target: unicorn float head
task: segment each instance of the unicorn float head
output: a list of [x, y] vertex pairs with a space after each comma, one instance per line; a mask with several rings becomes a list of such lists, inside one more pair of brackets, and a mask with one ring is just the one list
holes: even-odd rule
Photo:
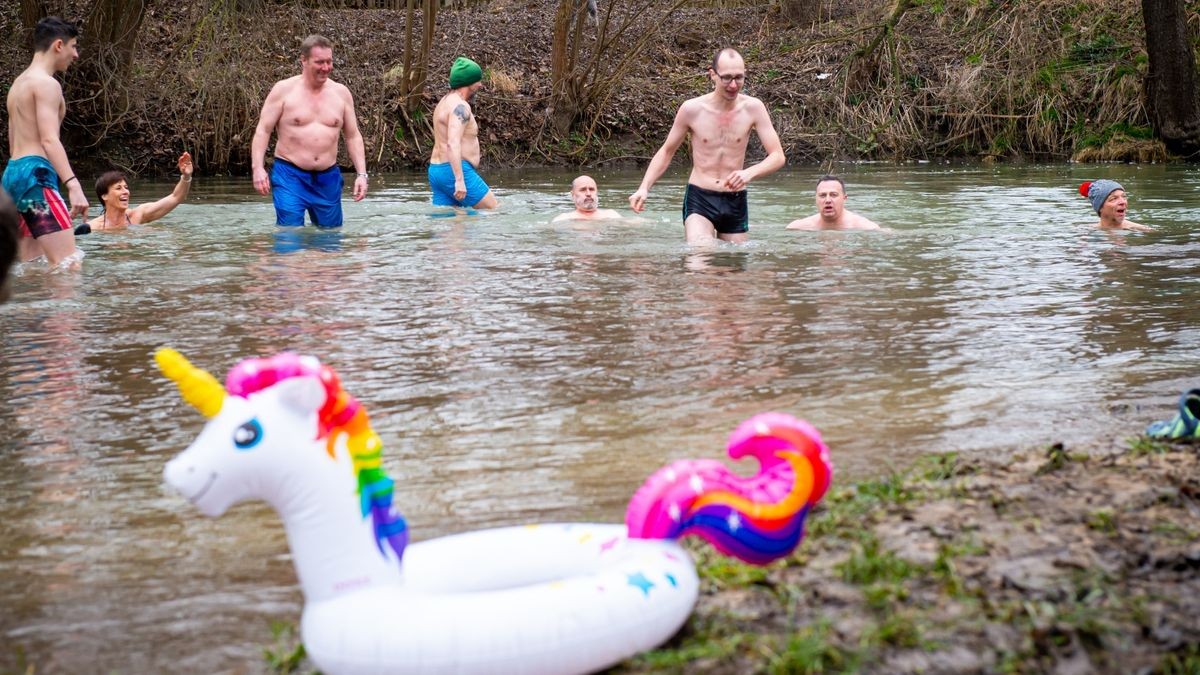
[[827, 448], [812, 425], [780, 413], [759, 414], [737, 427], [727, 448], [731, 458], [754, 457], [761, 465], [756, 475], [740, 478], [716, 460], [680, 460], [654, 473], [632, 497], [624, 524], [561, 523], [490, 529], [409, 544], [407, 526], [393, 503], [393, 483], [382, 467], [382, 445], [361, 404], [343, 390], [335, 372], [314, 358], [285, 353], [266, 359], [244, 359], [229, 372], [225, 386], [171, 349], [160, 349], [154, 357], [163, 373], [177, 384], [183, 397], [210, 420], [195, 441], [164, 468], [165, 481], [209, 516], [218, 516], [237, 502], [259, 497], [271, 504], [283, 520], [306, 602], [300, 628], [307, 654], [326, 673], [414, 672], [539, 673], [589, 672], [604, 668], [668, 640], [689, 617], [700, 587], [692, 561], [676, 539], [695, 533], [724, 553], [758, 565], [787, 556], [801, 543], [806, 515], [827, 491], [832, 471]]

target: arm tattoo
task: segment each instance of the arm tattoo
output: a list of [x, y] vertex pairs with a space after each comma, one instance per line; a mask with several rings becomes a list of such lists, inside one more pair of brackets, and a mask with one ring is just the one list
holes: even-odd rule
[[453, 113], [458, 117], [463, 124], [466, 124], [470, 118], [470, 114], [465, 104], [460, 103], [453, 109]]

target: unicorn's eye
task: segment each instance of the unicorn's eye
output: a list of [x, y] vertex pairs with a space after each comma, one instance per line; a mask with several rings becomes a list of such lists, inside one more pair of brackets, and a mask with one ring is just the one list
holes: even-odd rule
[[262, 434], [262, 429], [260, 424], [256, 418], [243, 424], [234, 431], [233, 438], [234, 442], [238, 449], [243, 450], [247, 450], [253, 448], [261, 440]]

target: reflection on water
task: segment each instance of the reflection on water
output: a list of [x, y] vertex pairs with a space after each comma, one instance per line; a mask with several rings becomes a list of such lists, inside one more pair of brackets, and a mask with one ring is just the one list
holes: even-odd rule
[[342, 243], [343, 231], [339, 229], [329, 229], [306, 227], [280, 227], [275, 229], [273, 251], [278, 254], [293, 253], [304, 250], [315, 250], [329, 252], [336, 252], [342, 250]]
[[[643, 222], [548, 224], [553, 215], [570, 209], [565, 172], [490, 173], [505, 209], [473, 215], [429, 208], [422, 176], [388, 176], [363, 203], [346, 203], [348, 226], [340, 231], [274, 228], [272, 207], [240, 182], [197, 181], [191, 199], [164, 223], [83, 238], [85, 274], [50, 277], [34, 272], [14, 279], [14, 302], [0, 307], [0, 453], [0, 605], [1, 665], [14, 665], [19, 649], [43, 672], [216, 670], [258, 663], [271, 618], [296, 618], [301, 604], [281, 528], [265, 506], [242, 506], [213, 522], [161, 487], [161, 466], [193, 438], [202, 424], [151, 368], [154, 348], [169, 344], [220, 376], [240, 358], [290, 349], [318, 355], [338, 370], [348, 390], [365, 403], [386, 446], [386, 462], [416, 539], [491, 525], [550, 520], [620, 520], [626, 500], [653, 468], [679, 456], [720, 456], [725, 436], [745, 417], [768, 408], [793, 412], [816, 423], [830, 443], [841, 480], [885, 471], [927, 451], [991, 452], [1129, 436], [1170, 411], [1174, 395], [1200, 373], [1200, 331], [1190, 309], [1200, 285], [1200, 172], [1176, 167], [1103, 167], [1135, 194], [1130, 216], [1158, 229], [1148, 234], [1103, 233], [1081, 226], [1094, 219], [1073, 188], [1089, 175], [1080, 167], [865, 167], [848, 174], [850, 207], [895, 230], [889, 233], [799, 233], [782, 227], [812, 210], [813, 170], [779, 174], [751, 187], [752, 243], [688, 249], [678, 220], [681, 174], [658, 183]], [[641, 174], [598, 173], [602, 206], [622, 209]]]

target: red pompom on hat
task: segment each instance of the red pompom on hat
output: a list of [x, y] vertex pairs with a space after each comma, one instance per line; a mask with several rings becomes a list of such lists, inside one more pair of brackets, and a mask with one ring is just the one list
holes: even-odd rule
[[1088, 197], [1089, 190], [1092, 184], [1092, 181], [1086, 181], [1080, 185], [1079, 190], [1080, 195], [1086, 198]]

